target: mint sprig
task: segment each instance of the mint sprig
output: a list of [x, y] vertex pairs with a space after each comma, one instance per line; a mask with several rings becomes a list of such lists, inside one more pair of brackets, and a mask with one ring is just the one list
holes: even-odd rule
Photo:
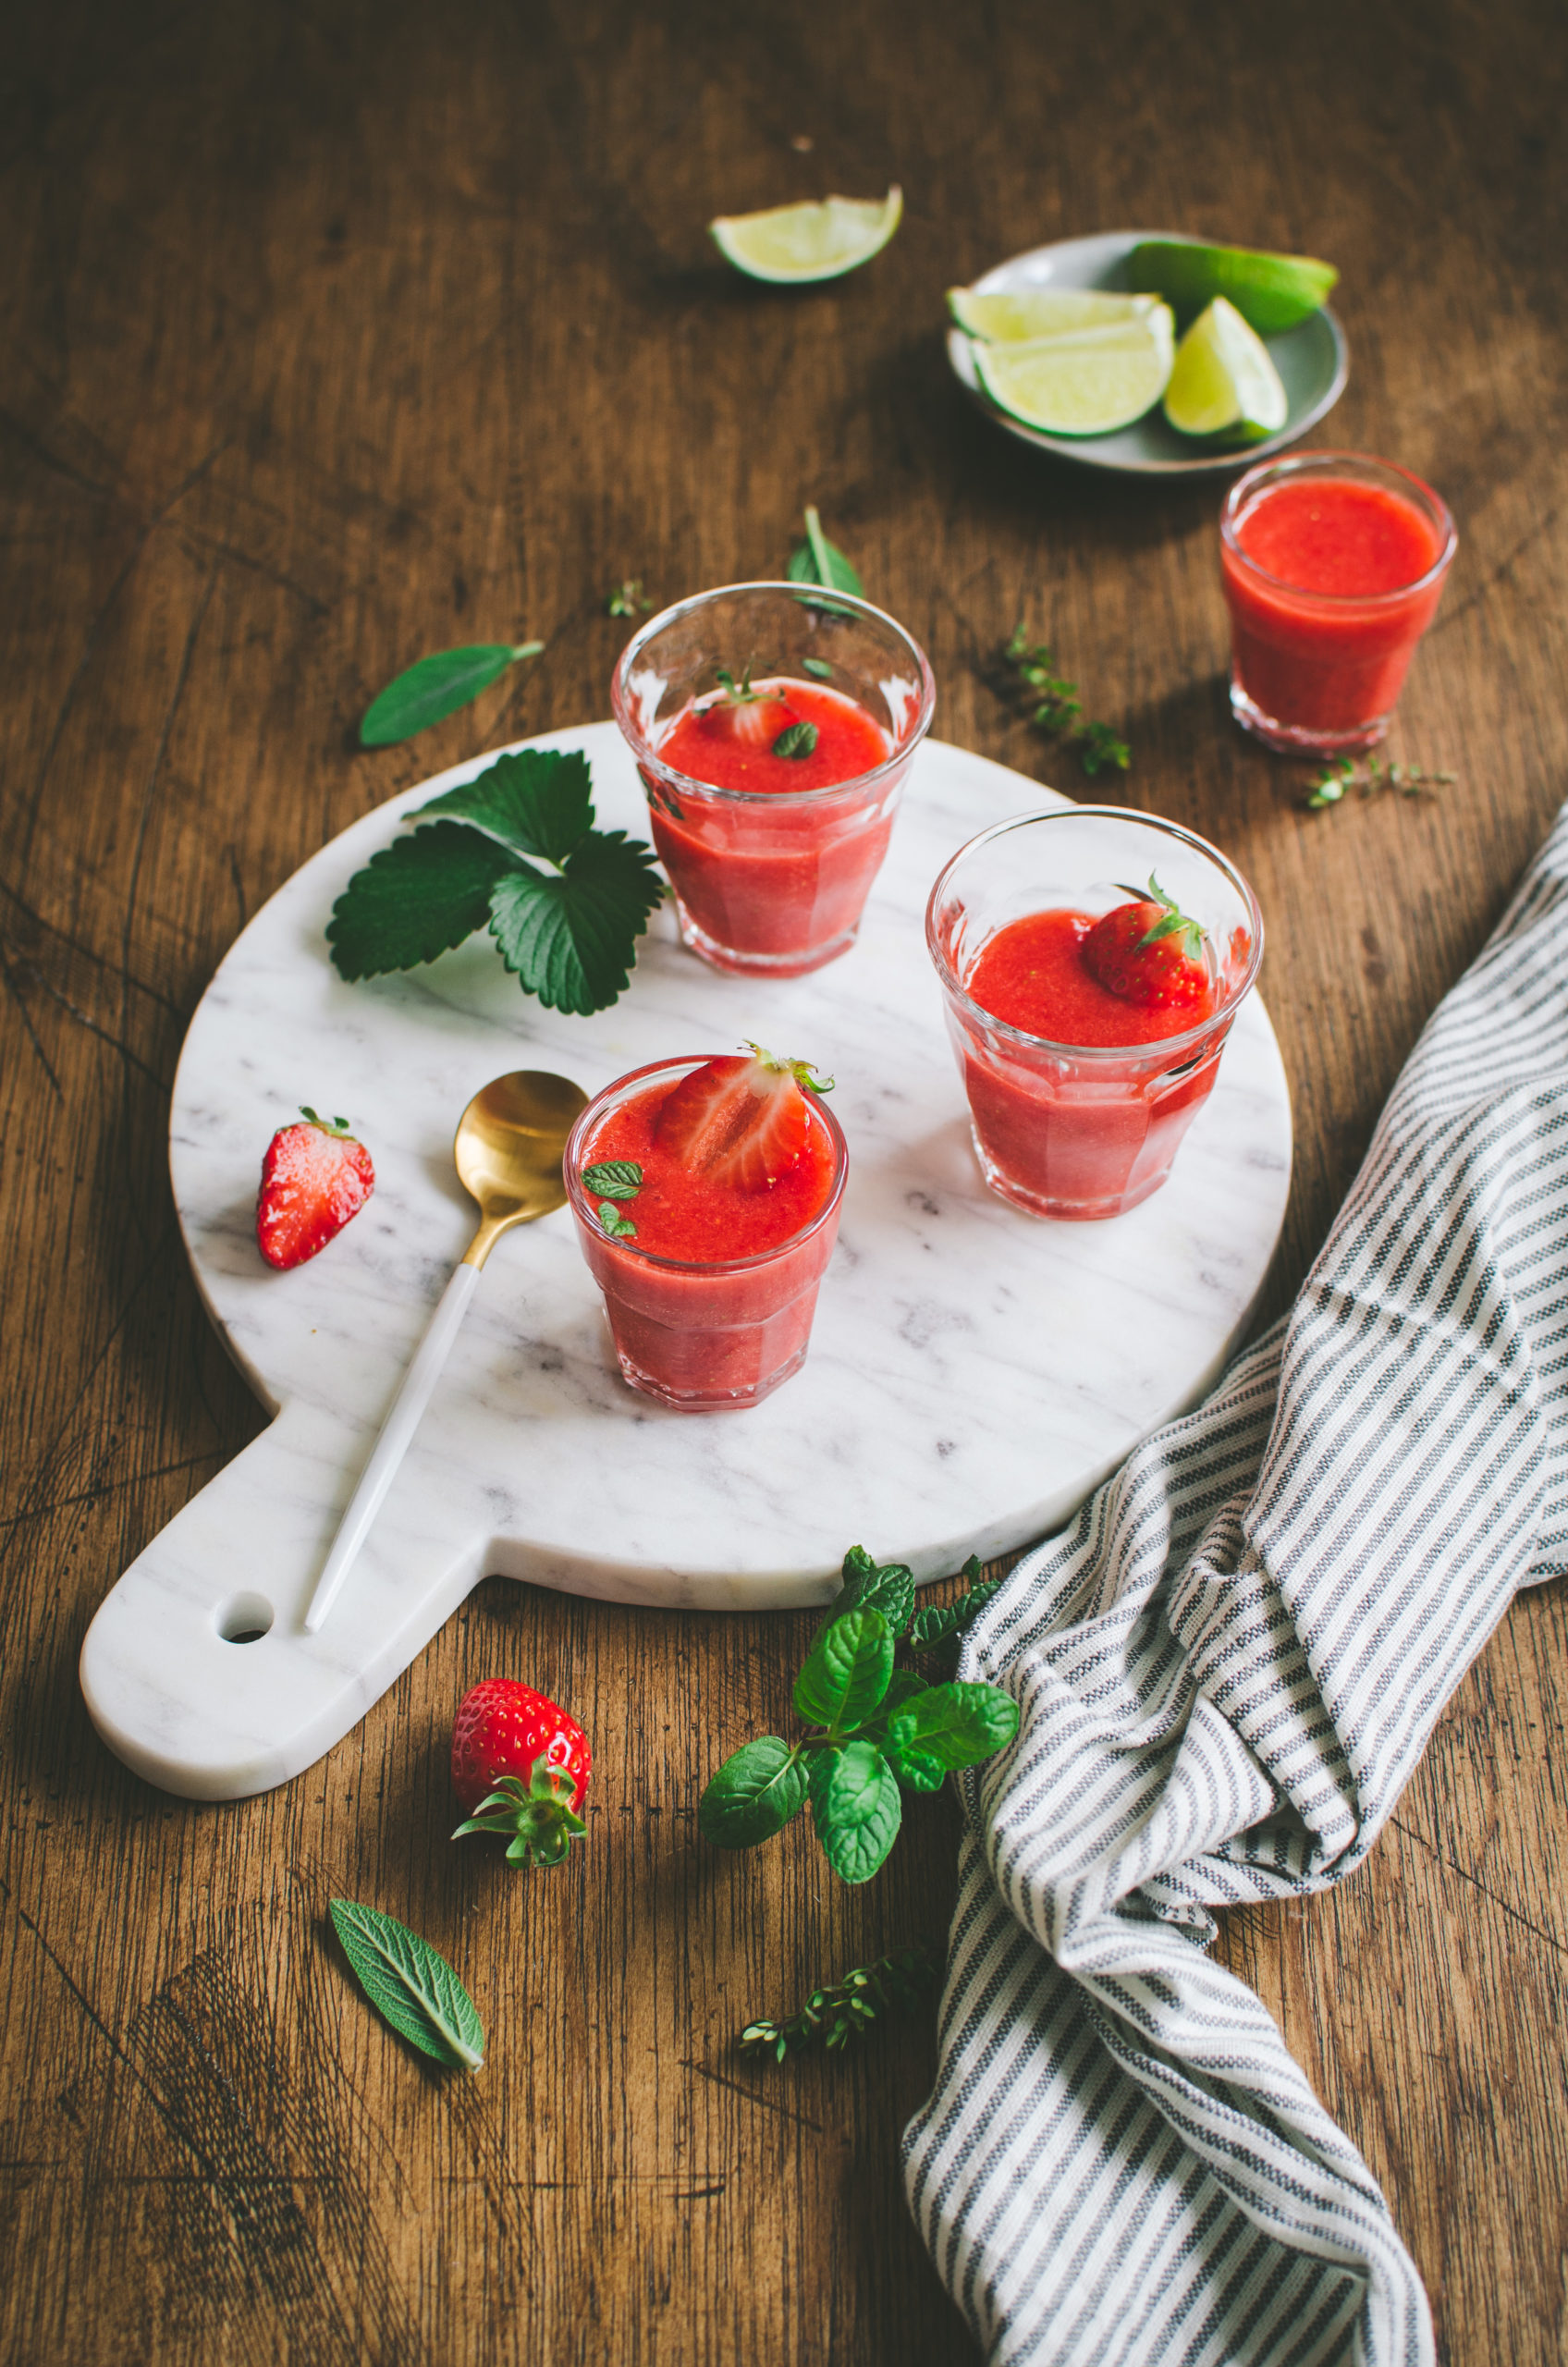
[[[747, 1744], [727, 1760], [707, 1784], [699, 1804], [698, 1827], [710, 1844], [726, 1848], [753, 1847], [782, 1829], [809, 1799], [815, 1831], [831, 1869], [849, 1884], [866, 1882], [886, 1859], [902, 1821], [901, 1793], [934, 1791], [948, 1772], [977, 1763], [1011, 1740], [1019, 1724], [1018, 1706], [1003, 1689], [984, 1684], [929, 1683], [916, 1669], [894, 1666], [896, 1642], [917, 1626], [913, 1573], [903, 1564], [881, 1565], [858, 1546], [844, 1557], [842, 1589], [794, 1682], [794, 1709], [811, 1732], [795, 1743], [771, 1735]], [[975, 1615], [991, 1590], [972, 1586], [968, 1595], [928, 1631], [930, 1641], [949, 1641]]]
[[398, 743], [441, 720], [472, 701], [514, 664], [540, 655], [546, 644], [537, 640], [519, 644], [482, 644], [467, 645], [426, 656], [398, 676], [374, 700], [361, 720], [361, 745], [374, 747]]
[[585, 1015], [612, 1005], [628, 984], [638, 938], [665, 893], [650, 846], [621, 832], [595, 828], [589, 767], [581, 753], [527, 750], [500, 757], [472, 781], [443, 793], [417, 810], [414, 833], [376, 852], [337, 901], [326, 933], [338, 974], [352, 981], [424, 964], [486, 926], [521, 987], [549, 1007]]

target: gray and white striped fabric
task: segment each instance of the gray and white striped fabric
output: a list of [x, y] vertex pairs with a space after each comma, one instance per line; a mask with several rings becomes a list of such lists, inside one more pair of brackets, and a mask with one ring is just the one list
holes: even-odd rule
[[1494, 937], [1427, 1027], [1387, 1107], [1361, 1173], [1292, 1315], [1239, 1360], [1207, 1405], [1147, 1441], [1064, 1533], [1026, 1558], [975, 1626], [962, 1673], [1007, 1686], [1023, 1713], [1016, 1744], [970, 1778], [936, 2090], [904, 2140], [909, 2201], [938, 2269], [990, 2359], [1067, 2367], [1414, 2365], [1435, 2357], [1426, 2296], [1373, 2176], [1314, 2096], [1261, 2001], [1208, 1956], [1212, 1907], [1306, 1893], [1345, 1878], [1367, 1853], [1415, 1767], [1441, 1708], [1518, 1589], [1568, 1568], [1568, 808]]

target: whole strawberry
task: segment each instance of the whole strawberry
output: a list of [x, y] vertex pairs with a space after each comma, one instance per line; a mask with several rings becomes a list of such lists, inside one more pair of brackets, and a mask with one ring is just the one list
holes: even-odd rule
[[316, 1256], [365, 1203], [374, 1188], [374, 1166], [368, 1150], [348, 1132], [348, 1121], [340, 1118], [329, 1124], [306, 1106], [300, 1110], [304, 1122], [281, 1128], [275, 1134], [264, 1157], [256, 1213], [257, 1242], [262, 1254], [276, 1269], [291, 1269]]
[[459, 1800], [469, 1815], [452, 1837], [478, 1832], [507, 1835], [508, 1862], [550, 1866], [566, 1858], [571, 1839], [587, 1832], [581, 1811], [592, 1768], [592, 1753], [583, 1731], [568, 1712], [534, 1688], [514, 1680], [496, 1678], [480, 1683], [462, 1699], [453, 1724], [452, 1777]]
[[1079, 953], [1084, 966], [1102, 987], [1123, 1000], [1151, 1009], [1191, 1010], [1194, 1020], [1204, 1015], [1212, 996], [1212, 980], [1206, 954], [1206, 935], [1201, 926], [1182, 914], [1151, 874], [1147, 896], [1130, 887], [1125, 891], [1132, 901], [1105, 914], [1084, 938]]

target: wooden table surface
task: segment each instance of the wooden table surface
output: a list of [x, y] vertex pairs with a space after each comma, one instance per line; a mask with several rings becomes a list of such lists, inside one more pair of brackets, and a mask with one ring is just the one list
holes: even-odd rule
[[[726, 1750], [781, 1718], [807, 1620], [639, 1613], [490, 1582], [329, 1759], [275, 1795], [220, 1809], [170, 1799], [127, 1774], [93, 1735], [74, 1677], [81, 1634], [112, 1579], [263, 1419], [206, 1325], [172, 1216], [165, 1150], [169, 1089], [186, 1024], [219, 959], [259, 904], [331, 835], [426, 773], [514, 736], [602, 716], [624, 626], [604, 613], [608, 586], [637, 574], [656, 600], [780, 568], [808, 499], [936, 664], [941, 735], [1074, 791], [1082, 778], [998, 700], [986, 661], [1023, 615], [1135, 752], [1125, 796], [1215, 838], [1256, 882], [1271, 931], [1263, 987], [1288, 1061], [1299, 1136], [1293, 1195], [1268, 1311], [1285, 1306], [1353, 1175], [1383, 1098], [1425, 1016], [1478, 947], [1564, 792], [1563, 22], [1552, 0], [1288, 0], [1267, 9], [1135, 0], [735, 8], [530, 0], [242, 0], [219, 7], [17, 0], [1, 64], [0, 626], [5, 1340], [0, 2347], [7, 2362], [945, 2361], [973, 2355], [904, 2211], [897, 2145], [935, 2059], [929, 2010], [846, 2060], [755, 2069], [730, 2051], [739, 2024], [948, 1916], [956, 1811], [928, 1801], [869, 1888], [836, 1889], [803, 1824], [755, 1857], [718, 1858], [694, 1839], [697, 1792]], [[1460, 521], [1460, 558], [1404, 699], [1393, 752], [1461, 776], [1441, 799], [1302, 811], [1303, 773], [1248, 744], [1227, 719], [1214, 486], [1125, 483], [1026, 455], [965, 405], [942, 358], [941, 291], [1028, 244], [1113, 226], [1160, 226], [1324, 253], [1341, 264], [1351, 384], [1316, 441], [1385, 451], [1437, 484]], [[1370, 1866], [1332, 1895], [1231, 1917], [1221, 1941], [1378, 2173], [1429, 2287], [1447, 2360], [1535, 2362], [1562, 2356], [1568, 1914], [1562, 1881], [1564, 1604], [1555, 1586], [1520, 1600], [1453, 1702]], [[564, 1870], [518, 1879], [477, 1845], [452, 1850], [445, 1742], [460, 1691], [489, 1673], [527, 1674], [583, 1715], [597, 1754], [591, 1840]], [[480, 2078], [433, 2077], [364, 2009], [322, 1926], [336, 1891], [398, 1913], [458, 1961], [492, 2033]], [[814, 292], [769, 292], [729, 274], [704, 235], [710, 215], [900, 180], [905, 224], [871, 267]], [[410, 746], [366, 755], [353, 735], [369, 695], [425, 649], [537, 633], [545, 657]]]

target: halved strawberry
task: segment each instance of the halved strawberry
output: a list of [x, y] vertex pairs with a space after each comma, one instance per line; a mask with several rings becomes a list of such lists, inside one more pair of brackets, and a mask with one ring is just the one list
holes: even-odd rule
[[374, 1189], [374, 1167], [369, 1151], [349, 1133], [346, 1119], [329, 1124], [306, 1107], [300, 1112], [305, 1122], [277, 1130], [264, 1156], [256, 1218], [257, 1243], [263, 1257], [277, 1269], [294, 1268], [315, 1256], [358, 1211]]
[[1146, 1008], [1193, 1009], [1194, 1019], [1210, 996], [1213, 983], [1202, 926], [1182, 914], [1151, 874], [1147, 897], [1127, 888], [1130, 902], [1115, 907], [1100, 918], [1084, 939], [1080, 957], [1092, 976], [1111, 994]]
[[753, 690], [748, 668], [738, 685], [730, 672], [718, 670], [721, 696], [701, 711], [704, 730], [717, 740], [749, 748], [770, 748], [780, 733], [800, 719], [780, 692]]
[[691, 1072], [667, 1097], [656, 1122], [656, 1140], [683, 1165], [717, 1182], [749, 1193], [766, 1189], [792, 1166], [806, 1147], [811, 1129], [806, 1092], [820, 1094], [831, 1089], [831, 1080], [816, 1080], [810, 1062], [779, 1060], [754, 1044], [747, 1045], [751, 1057], [717, 1058]]

